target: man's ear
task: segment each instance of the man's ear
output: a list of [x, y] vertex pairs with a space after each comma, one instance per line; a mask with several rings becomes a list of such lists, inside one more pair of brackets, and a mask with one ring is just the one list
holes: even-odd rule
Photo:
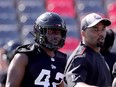
[[85, 31], [83, 30], [81, 30], [81, 36], [84, 36], [85, 38]]

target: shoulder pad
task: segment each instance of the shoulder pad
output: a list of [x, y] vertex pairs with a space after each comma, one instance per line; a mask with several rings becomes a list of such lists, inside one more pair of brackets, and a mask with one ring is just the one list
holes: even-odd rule
[[64, 71], [66, 65], [67, 59], [67, 55], [61, 52], [57, 51], [56, 56], [58, 57], [56, 57], [58, 62], [60, 63]]
[[34, 44], [27, 44], [29, 45], [24, 45], [19, 47], [16, 49], [16, 53], [18, 52], [22, 53], [20, 52], [29, 52], [33, 51], [35, 47]]
[[68, 61], [67, 60], [67, 55], [66, 54], [59, 51], [57, 51], [56, 55], [58, 60], [64, 62]]
[[61, 58], [66, 58], [68, 56], [66, 54], [59, 51], [57, 51], [56, 55], [60, 57]]

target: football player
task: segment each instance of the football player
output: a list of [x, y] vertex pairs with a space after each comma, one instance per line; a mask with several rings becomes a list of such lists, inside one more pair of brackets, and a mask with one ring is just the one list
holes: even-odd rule
[[65, 22], [64, 21], [57, 13], [51, 12], [46, 12], [44, 13], [38, 17], [35, 23], [33, 31], [35, 39], [35, 43], [22, 46], [18, 48], [14, 57], [10, 64], [8, 71], [7, 79], [6, 83], [6, 87], [64, 87], [63, 84], [63, 80], [62, 80], [64, 76], [63, 74], [66, 62], [66, 54], [62, 53], [57, 50], [64, 46], [67, 31]]

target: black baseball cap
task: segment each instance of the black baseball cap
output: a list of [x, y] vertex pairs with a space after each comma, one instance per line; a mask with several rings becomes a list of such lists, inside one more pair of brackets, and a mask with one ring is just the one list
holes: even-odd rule
[[91, 13], [87, 15], [82, 19], [81, 24], [81, 30], [85, 30], [87, 28], [93, 27], [94, 26], [100, 22], [103, 22], [105, 26], [107, 26], [111, 25], [111, 21], [106, 18], [103, 18], [99, 15], [95, 13]]

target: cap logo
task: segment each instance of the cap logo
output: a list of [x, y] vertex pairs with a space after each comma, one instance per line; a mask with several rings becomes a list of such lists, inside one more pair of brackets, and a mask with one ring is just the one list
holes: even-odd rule
[[97, 15], [94, 15], [94, 18], [97, 19], [101, 19], [101, 17]]
[[61, 26], [61, 24], [56, 24], [53, 26]]

